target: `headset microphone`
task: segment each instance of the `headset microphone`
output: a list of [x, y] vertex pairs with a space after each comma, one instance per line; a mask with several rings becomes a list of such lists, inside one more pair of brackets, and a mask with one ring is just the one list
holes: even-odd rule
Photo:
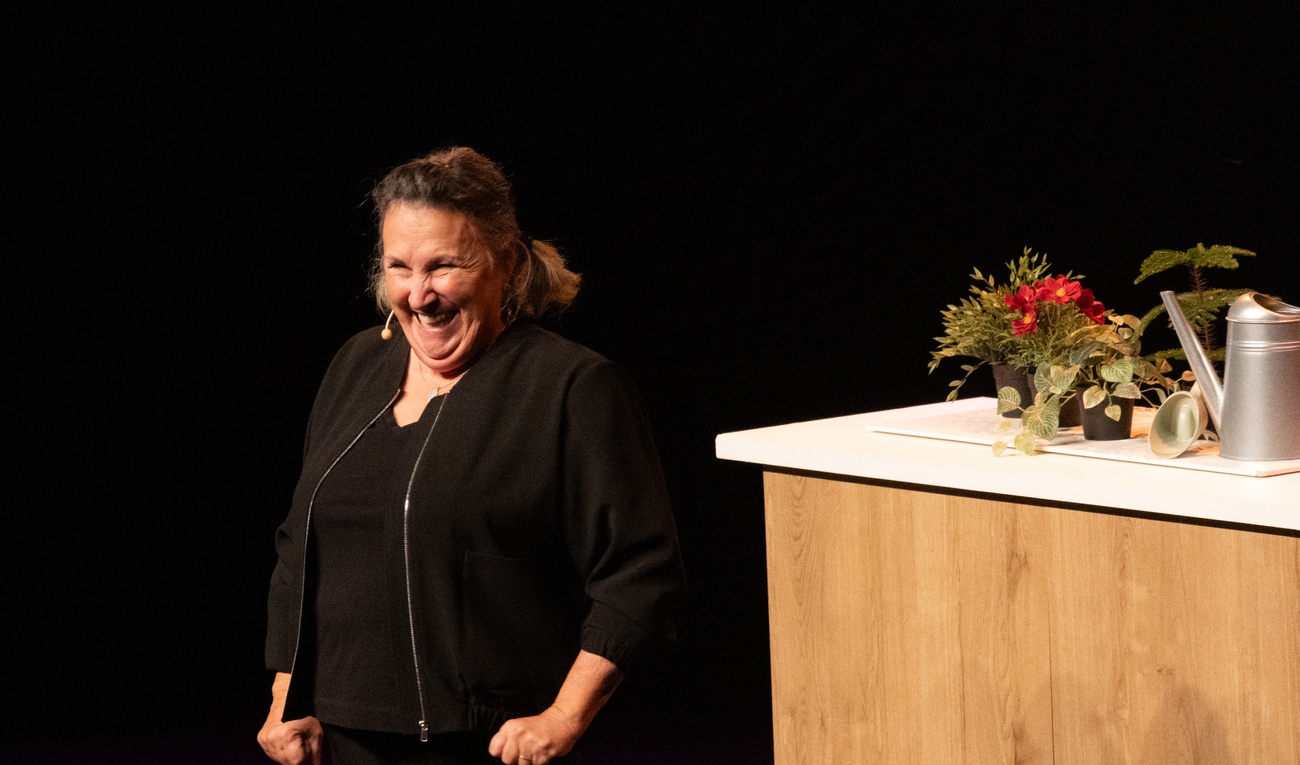
[[392, 338], [393, 334], [389, 326], [395, 312], [390, 310], [390, 313], [381, 332], [382, 339], [386, 341]]

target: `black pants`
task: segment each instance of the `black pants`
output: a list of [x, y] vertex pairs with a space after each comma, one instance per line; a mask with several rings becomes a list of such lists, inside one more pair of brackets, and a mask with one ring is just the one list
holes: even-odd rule
[[[492, 734], [474, 731], [433, 735], [428, 742], [421, 742], [418, 737], [394, 733], [356, 730], [325, 724], [323, 728], [331, 765], [500, 765], [500, 760], [487, 754]], [[575, 752], [550, 762], [560, 765], [576, 765], [578, 761]]]

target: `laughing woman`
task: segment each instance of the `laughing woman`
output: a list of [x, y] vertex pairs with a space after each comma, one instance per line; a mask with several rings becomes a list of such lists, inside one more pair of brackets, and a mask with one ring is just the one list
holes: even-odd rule
[[453, 148], [396, 167], [373, 191], [379, 234], [371, 284], [388, 322], [352, 338], [338, 353], [325, 375], [308, 424], [303, 469], [286, 520], [276, 533], [278, 560], [271, 582], [266, 660], [274, 675], [271, 710], [258, 738], [269, 757], [283, 764], [317, 763], [326, 747], [336, 765], [395, 763], [562, 763], [629, 667], [653, 645], [673, 638], [685, 588], [676, 536], [657, 455], [638, 395], [626, 377], [606, 359], [533, 323], [532, 319], [567, 307], [579, 283], [554, 248], [520, 233], [509, 183], [495, 164], [469, 148]]

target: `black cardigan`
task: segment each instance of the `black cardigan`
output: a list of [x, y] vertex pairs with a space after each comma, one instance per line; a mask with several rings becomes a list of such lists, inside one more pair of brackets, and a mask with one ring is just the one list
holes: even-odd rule
[[[655, 642], [673, 639], [685, 592], [681, 561], [659, 461], [638, 394], [626, 376], [604, 357], [532, 324], [520, 321], [507, 329], [446, 396], [430, 435], [411, 480], [409, 513], [397, 506], [384, 512], [385, 570], [392, 623], [410, 628], [396, 631], [394, 650], [401, 671], [411, 677], [409, 707], [422, 709], [423, 720], [410, 720], [410, 731], [492, 730], [511, 717], [536, 714], [552, 702], [580, 647], [627, 668]], [[303, 469], [287, 518], [275, 535], [279, 559], [270, 584], [266, 664], [272, 670], [293, 673], [285, 719], [311, 714], [310, 636], [302, 624], [311, 499], [320, 481], [363, 430], [396, 397], [407, 362], [409, 346], [400, 334], [385, 343], [376, 327], [353, 337], [336, 355], [319, 390], [308, 426]]]

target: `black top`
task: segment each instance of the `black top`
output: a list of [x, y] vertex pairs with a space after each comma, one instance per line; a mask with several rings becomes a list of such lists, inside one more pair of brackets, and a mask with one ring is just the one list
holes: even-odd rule
[[413, 466], [402, 454], [411, 455], [408, 443], [424, 439], [442, 401], [441, 396], [430, 401], [420, 419], [404, 427], [398, 425], [390, 407], [381, 418], [372, 423], [321, 484], [311, 527], [316, 539], [315, 647], [316, 671], [315, 705], [318, 717], [324, 722], [355, 729], [402, 732], [417, 713], [412, 707], [415, 691], [410, 677], [399, 678], [393, 639], [403, 637], [406, 625], [392, 623], [385, 605], [382, 540], [385, 515], [401, 514], [407, 480]]

